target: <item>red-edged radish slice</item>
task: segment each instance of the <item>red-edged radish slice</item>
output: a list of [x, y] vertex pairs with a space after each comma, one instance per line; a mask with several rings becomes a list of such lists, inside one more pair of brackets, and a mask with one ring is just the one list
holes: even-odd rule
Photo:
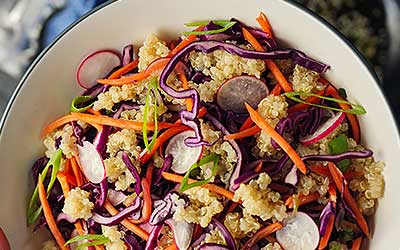
[[333, 116], [326, 121], [321, 125], [319, 127], [313, 134], [305, 136], [305, 137], [299, 139], [300, 142], [304, 145], [310, 145], [317, 142], [322, 139], [329, 135], [331, 133], [342, 123], [345, 118], [345, 114], [342, 112], [338, 112]]
[[87, 141], [83, 141], [83, 146], [78, 145], [79, 158], [83, 173], [89, 181], [96, 184], [101, 182], [105, 179], [106, 175], [105, 166], [101, 156], [93, 144]]
[[98, 79], [106, 77], [114, 68], [121, 65], [121, 59], [119, 55], [115, 52], [110, 50], [100, 50], [92, 53], [87, 56], [82, 60], [77, 69], [76, 76], [77, 81], [80, 86], [86, 89], [93, 87], [96, 83]]
[[184, 131], [174, 136], [170, 141], [167, 146], [165, 151], [165, 155], [170, 154], [173, 158], [171, 169], [175, 172], [179, 174], [183, 174], [187, 172], [192, 165], [198, 161], [201, 156], [202, 152], [202, 146], [196, 147], [188, 147], [185, 143], [185, 139], [189, 137], [195, 137], [194, 131]]
[[310, 216], [302, 212], [298, 212], [295, 216], [286, 221], [286, 224], [283, 228], [276, 232], [276, 237], [280, 245], [286, 250], [314, 250], [318, 247], [320, 237], [318, 228], [316, 224]]
[[177, 221], [173, 219], [169, 219], [164, 222], [171, 228], [174, 236], [175, 245], [176, 244], [179, 250], [184, 250], [188, 249], [192, 240], [192, 237], [194, 226], [192, 223], [188, 223], [185, 221]]
[[218, 90], [216, 99], [218, 104], [223, 110], [228, 111], [232, 111], [236, 113], [247, 113], [244, 103], [246, 102], [254, 108], [256, 108], [260, 101], [267, 96], [269, 92], [268, 88], [265, 83], [261, 80], [255, 77], [251, 76], [242, 75], [227, 80]]
[[126, 196], [122, 191], [116, 191], [110, 188], [109, 190], [108, 188], [107, 197], [109, 201], [110, 201], [113, 206], [117, 206], [124, 202], [127, 198], [127, 194]]

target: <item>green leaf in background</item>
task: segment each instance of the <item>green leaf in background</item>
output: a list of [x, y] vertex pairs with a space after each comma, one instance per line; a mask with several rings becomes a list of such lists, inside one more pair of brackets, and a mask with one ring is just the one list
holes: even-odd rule
[[[362, 106], [358, 104], [354, 104], [347, 101], [334, 98], [330, 97], [321, 96], [313, 93], [309, 93], [300, 91], [301, 92], [289, 92], [282, 94], [285, 96], [294, 101], [312, 106], [328, 109], [351, 114], [359, 115], [366, 114], [366, 111], [363, 106]], [[323, 105], [315, 104], [305, 101], [295, 96], [309, 97], [313, 96], [316, 97], [330, 101], [338, 103], [342, 103], [350, 105], [353, 109], [346, 109], [346, 110], [338, 108]]]
[[[343, 153], [348, 151], [348, 149], [347, 136], [344, 134], [340, 134], [329, 142], [328, 145], [330, 155], [331, 154], [338, 154]], [[346, 159], [337, 163], [338, 168], [343, 172], [347, 171], [351, 164], [350, 159]]]
[[[209, 183], [211, 180], [216, 174], [216, 172], [218, 164], [220, 157], [215, 154], [211, 154], [213, 155], [206, 156], [201, 159], [198, 163], [194, 163], [186, 173], [184, 177], [183, 178], [180, 189], [180, 192], [183, 192], [191, 188]], [[203, 165], [208, 164], [206, 163], [213, 162], [212, 173], [210, 177], [204, 180], [197, 181], [189, 184], [188, 182], [191, 172], [196, 169]]]
[[[47, 189], [47, 198], [49, 197], [50, 193], [51, 190], [55, 182], [57, 174], [59, 170], [60, 165], [62, 156], [62, 152], [60, 148], [53, 153], [53, 154], [41, 173], [42, 179], [42, 181], [44, 181], [47, 175], [48, 170], [52, 166], [51, 178], [50, 179]], [[42, 211], [42, 206], [37, 207], [38, 195], [38, 186], [37, 184], [28, 205], [27, 214], [27, 223], [28, 225], [32, 225], [39, 217]]]
[[70, 111], [71, 112], [76, 112], [76, 113], [80, 112], [84, 112], [86, 111], [93, 106], [93, 103], [90, 104], [83, 107], [79, 108], [77, 106], [84, 103], [88, 101], [93, 97], [90, 96], [78, 96], [74, 98], [71, 104]]

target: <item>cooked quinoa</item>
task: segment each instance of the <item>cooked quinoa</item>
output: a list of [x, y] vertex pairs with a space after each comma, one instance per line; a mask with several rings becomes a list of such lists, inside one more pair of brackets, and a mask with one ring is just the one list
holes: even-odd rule
[[[90, 233], [104, 236], [110, 240], [102, 246], [105, 250], [130, 250], [128, 237], [134, 237], [141, 245], [148, 244], [156, 250], [170, 249], [173, 243], [189, 245], [188, 250], [197, 250], [206, 244], [215, 244], [216, 248], [236, 244], [236, 249], [283, 250], [279, 243], [279, 233], [273, 232], [266, 237], [260, 237], [270, 225], [288, 227], [300, 212], [309, 217], [317, 237], [327, 216], [334, 216], [338, 227], [333, 227], [326, 246], [320, 248], [332, 250], [348, 250], [361, 228], [345, 208], [343, 220], [334, 213], [324, 212], [332, 206], [339, 210], [343, 204], [342, 188], [332, 181], [332, 171], [343, 171], [343, 185], [347, 185], [362, 214], [369, 216], [374, 214], [378, 200], [384, 193], [384, 162], [374, 158], [366, 146], [356, 140], [354, 124], [345, 120], [331, 124], [326, 124], [343, 111], [334, 101], [324, 102], [327, 107], [295, 106], [298, 102], [286, 94], [277, 92], [275, 75], [266, 67], [265, 58], [240, 36], [241, 24], [237, 22], [226, 34], [231, 38], [221, 41], [196, 41], [212, 52], [206, 53], [196, 49], [178, 57], [174, 49], [177, 41], [164, 41], [151, 33], [138, 48], [138, 66], [121, 77], [137, 74], [138, 80], [124, 85], [117, 78], [99, 82], [113, 84], [88, 101], [93, 110], [83, 111], [92, 118], [62, 124], [44, 137], [45, 157], [36, 162], [33, 171], [36, 182], [40, 172], [47, 187], [53, 169], [60, 168], [55, 185], [48, 198], [54, 216], [64, 213], [72, 219], [79, 219], [84, 231], [89, 224]], [[319, 93], [326, 87], [319, 81], [328, 66], [304, 56], [302, 61], [279, 51], [273, 60], [295, 92]], [[224, 84], [232, 84], [231, 78], [242, 80], [244, 75], [263, 85], [261, 89], [275, 90], [272, 95], [267, 92], [253, 108], [258, 110], [251, 112], [252, 125], [248, 121], [249, 114], [223, 110], [216, 97], [222, 94], [217, 90]], [[47, 158], [52, 158], [58, 148], [63, 152], [59, 166], [52, 166], [46, 176], [42, 171]], [[78, 145], [92, 154], [95, 164], [80, 157], [77, 149]], [[263, 46], [272, 42], [267, 34], [260, 36], [261, 30], [252, 30]], [[78, 235], [74, 225], [60, 227], [61, 235]], [[163, 68], [153, 71], [149, 65], [159, 59], [170, 62]], [[300, 159], [308, 155], [319, 157], [329, 155], [336, 165], [330, 165], [322, 159]], [[124, 220], [112, 226], [104, 221], [121, 215]], [[44, 250], [59, 249], [51, 240], [43, 245]], [[194, 130], [194, 137], [182, 138], [182, 133]], [[124, 163], [126, 155], [139, 175]], [[342, 153], [350, 155], [347, 162], [338, 160]], [[110, 194], [120, 195], [118, 204], [114, 203]], [[59, 183], [65, 189], [69, 185], [70, 191], [63, 196]], [[140, 200], [140, 206], [132, 213], [132, 205]], [[310, 198], [305, 205], [300, 203], [300, 197]], [[267, 47], [273, 58], [276, 48]], [[313, 138], [312, 143], [302, 140], [304, 136]], [[254, 131], [255, 126], [264, 127], [260, 132]], [[311, 130], [323, 130], [327, 133], [319, 134]], [[268, 125], [278, 132], [280, 136], [268, 129]], [[302, 235], [301, 225], [295, 235]], [[167, 68], [172, 70], [170, 75], [165, 74]], [[148, 237], [150, 242], [145, 243], [142, 239]], [[31, 206], [27, 217], [32, 217]], [[278, 145], [273, 146], [272, 136]], [[333, 197], [332, 188], [338, 193]], [[72, 159], [80, 164], [71, 164]], [[104, 193], [107, 198], [103, 204]], [[171, 157], [171, 162], [164, 160]], [[243, 95], [247, 93], [244, 86]]]

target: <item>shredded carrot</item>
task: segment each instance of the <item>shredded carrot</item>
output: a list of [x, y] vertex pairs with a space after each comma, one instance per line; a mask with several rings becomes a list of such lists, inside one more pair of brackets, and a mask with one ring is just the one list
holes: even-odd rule
[[328, 244], [329, 240], [330, 237], [332, 232], [335, 220], [335, 216], [331, 214], [327, 224], [326, 230], [323, 236], [322, 234], [321, 237], [319, 245], [319, 250], [322, 250], [326, 248]]
[[[318, 192], [315, 192], [308, 195], [299, 194], [298, 198], [298, 202], [299, 202], [298, 206], [302, 206], [303, 205], [308, 204], [317, 200], [320, 196]], [[293, 196], [290, 196], [286, 199], [285, 204], [288, 208], [292, 208], [294, 207]]]
[[95, 110], [92, 108], [90, 108], [86, 111], [89, 113], [95, 115], [101, 115], [100, 111]]
[[242, 125], [239, 130], [240, 131], [241, 131], [245, 130], [249, 128], [254, 124], [250, 117], [248, 117]]
[[[183, 90], [184, 89], [189, 89], [188, 81], [187, 80], [185, 74], [179, 74], [179, 78], [182, 83]], [[191, 111], [193, 107], [193, 102], [192, 98], [186, 98], [186, 107], [188, 111]]]
[[[122, 220], [121, 224], [133, 233], [141, 238], [146, 241], [148, 240], [149, 235], [145, 230], [138, 226], [134, 224], [128, 219], [123, 219], [125, 220]], [[116, 208], [113, 207], [113, 206], [108, 199], [107, 199], [104, 204], [104, 208], [113, 216], [119, 212]]]
[[227, 210], [226, 214], [233, 212], [239, 204], [240, 203], [232, 203], [228, 209]]
[[152, 182], [154, 167], [153, 161], [152, 163], [151, 161], [147, 168], [146, 172], [146, 176], [147, 182], [151, 187]]
[[139, 60], [137, 59], [133, 61], [117, 70], [111, 74], [108, 78], [109, 79], [116, 79], [129, 72], [138, 67]]
[[352, 180], [353, 178], [360, 177], [364, 175], [364, 173], [360, 171], [347, 171], [343, 174], [344, 176], [344, 177], [348, 182]]
[[236, 133], [231, 134], [224, 136], [224, 140], [231, 140], [240, 139], [248, 137], [253, 136], [260, 132], [262, 130], [256, 125], [253, 126], [247, 129], [240, 131]]
[[280, 95], [282, 91], [282, 87], [278, 84], [276, 84], [272, 90], [270, 94], [275, 96], [279, 96]]
[[256, 19], [259, 24], [264, 32], [266, 33], [273, 39], [274, 37], [273, 33], [272, 28], [266, 16], [263, 12], [260, 12], [259, 16]]
[[66, 250], [70, 248], [64, 246], [65, 242], [65, 241], [61, 233], [58, 228], [55, 220], [49, 203], [46, 197], [46, 192], [43, 184], [41, 175], [39, 175], [38, 182], [39, 199], [43, 208], [43, 213], [50, 231], [54, 237], [58, 245], [62, 250]]
[[173, 244], [169, 246], [166, 248], [164, 249], [167, 250], [178, 250], [178, 248], [176, 244], [174, 242]]
[[251, 249], [257, 242], [271, 234], [279, 230], [284, 226], [278, 222], [276, 222], [264, 227], [259, 230], [243, 245], [242, 249]]
[[355, 216], [356, 221], [360, 228], [366, 236], [370, 239], [369, 227], [365, 219], [361, 213], [357, 205], [348, 188], [346, 183], [345, 182], [343, 186], [344, 178], [344, 177], [341, 172], [334, 163], [330, 162], [329, 161], [327, 165], [329, 169], [338, 190], [341, 190], [342, 193], [346, 202], [354, 214]]
[[255, 172], [260, 173], [262, 169], [263, 163], [261, 160], [257, 166], [256, 165]]
[[331, 202], [332, 200], [335, 204], [336, 203], [336, 199], [337, 197], [336, 189], [333, 183], [330, 183], [329, 186], [328, 191]]
[[139, 220], [135, 220], [131, 219], [130, 221], [135, 224], [138, 224], [148, 222], [151, 216], [152, 210], [152, 200], [151, 196], [149, 183], [148, 183], [146, 178], [143, 178], [141, 182], [143, 193], [143, 201], [142, 216]]
[[[347, 113], [346, 112], [346, 116], [352, 130], [352, 134], [354, 138], [354, 140], [358, 143], [360, 143], [361, 136], [359, 123], [357, 118], [356, 115]], [[334, 98], [342, 100], [344, 100], [333, 86], [333, 85], [328, 82], [325, 78], [321, 77], [319, 80], [323, 83], [327, 85], [327, 91], [326, 89], [327, 94]], [[338, 103], [339, 106], [343, 109], [348, 110], [346, 109], [351, 109], [351, 106], [347, 104], [342, 103]]]
[[358, 237], [358, 238], [354, 240], [352, 246], [351, 250], [359, 250], [361, 249], [362, 237]]
[[[308, 108], [310, 105], [302, 103], [298, 103], [288, 108], [288, 112], [289, 114], [297, 112]], [[313, 96], [309, 97], [305, 100], [305, 101], [309, 103], [316, 104], [321, 100], [320, 98]], [[322, 90], [318, 92], [317, 95], [323, 95], [325, 91], [323, 90]]]
[[[278, 83], [282, 88], [285, 92], [292, 92], [293, 90], [291, 86], [283, 74], [273, 60], [265, 60], [266, 65], [274, 76]], [[258, 51], [266, 51], [263, 47], [256, 39], [251, 33], [244, 28], [242, 28], [242, 32], [244, 36], [245, 39]]]
[[297, 153], [291, 146], [280, 134], [276, 132], [272, 126], [262, 118], [258, 112], [254, 110], [251, 106], [246, 103], [245, 104], [245, 105], [250, 115], [250, 116], [254, 123], [274, 139], [277, 143], [288, 155], [299, 170], [304, 174], [306, 173], [306, 166], [299, 155]]
[[[213, 184], [205, 184], [200, 186], [208, 189], [212, 192], [219, 194], [225, 197], [230, 200], [232, 200], [234, 195], [234, 193], [228, 190]], [[166, 172], [162, 172], [162, 175], [164, 179], [177, 183], [181, 183], [183, 179], [183, 176], [178, 175]], [[190, 179], [188, 181], [189, 184], [195, 182], [196, 182], [196, 180]]]
[[[188, 45], [196, 40], [197, 36], [195, 35], [190, 35], [185, 38], [170, 52], [168, 56], [172, 56], [179, 52], [181, 50]], [[194, 30], [197, 31], [201, 31], [205, 28], [202, 26]]]
[[150, 160], [151, 158], [160, 146], [164, 144], [168, 139], [175, 135], [179, 133], [191, 129], [186, 126], [182, 125], [180, 125], [170, 128], [160, 135], [156, 140], [152, 149], [149, 153], [144, 154], [140, 159], [141, 164], [144, 164]]
[[[143, 124], [142, 122], [138, 122], [134, 121], [118, 119], [102, 115], [95, 115], [80, 113], [73, 113], [60, 118], [53, 122], [43, 129], [41, 133], [42, 137], [51, 132], [57, 128], [63, 125], [72, 121], [79, 121], [77, 120], [83, 121], [92, 125], [95, 124], [105, 125], [112, 126], [120, 128], [125, 128], [133, 130], [142, 130]], [[159, 122], [158, 126], [159, 130], [175, 126], [173, 125], [175, 124], [163, 122]], [[147, 126], [147, 130], [154, 130], [154, 124], [148, 123]]]
[[[201, 107], [199, 110], [197, 117], [197, 118], [201, 118], [202, 117], [208, 112], [206, 108], [205, 107]], [[180, 119], [179, 119], [174, 123], [176, 124], [180, 124], [182, 123]]]
[[79, 187], [83, 185], [83, 181], [80, 167], [79, 166], [78, 159], [76, 157], [72, 157], [71, 160], [71, 164], [72, 168], [76, 181], [77, 186]]
[[71, 164], [70, 159], [67, 158], [65, 162], [64, 168], [64, 172], [69, 174], [72, 173]]
[[309, 168], [311, 171], [323, 176], [327, 177], [331, 179], [332, 178], [328, 168], [323, 166], [317, 165], [312, 165], [310, 166], [309, 167]]

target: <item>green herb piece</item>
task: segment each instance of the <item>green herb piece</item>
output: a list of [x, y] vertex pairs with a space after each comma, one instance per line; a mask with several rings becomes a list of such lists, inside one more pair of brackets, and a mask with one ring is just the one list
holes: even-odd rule
[[339, 233], [339, 237], [342, 241], [346, 242], [351, 241], [354, 239], [354, 232], [352, 228], [348, 227], [344, 228], [342, 229], [344, 230], [340, 230]]
[[214, 30], [200, 31], [196, 31], [182, 32], [182, 34], [187, 35], [208, 35], [221, 33], [227, 30], [237, 23], [234, 21], [232, 22], [230, 22], [223, 26], [222, 28]]
[[[61, 149], [59, 149], [53, 153], [49, 161], [46, 165], [41, 173], [42, 179], [42, 181], [44, 181], [46, 177], [48, 171], [51, 166], [52, 166], [51, 178], [50, 179], [47, 189], [46, 194], [47, 192], [47, 198], [49, 197], [50, 193], [51, 190], [55, 182], [57, 174], [59, 170], [62, 154], [62, 153]], [[42, 206], [38, 207], [36, 203], [37, 203], [39, 197], [38, 192], [38, 186], [37, 184], [30, 200], [27, 211], [27, 223], [28, 225], [32, 225], [39, 217], [42, 211]]]
[[204, 26], [212, 22], [217, 25], [225, 27], [223, 26], [226, 26], [229, 22], [230, 24], [230, 20], [214, 20], [210, 21], [199, 21], [188, 23], [183, 24], [188, 27], [191, 27]]
[[[159, 96], [158, 88], [158, 84], [156, 78], [154, 78], [149, 82], [149, 87], [146, 94], [144, 113], [142, 130], [144, 143], [146, 148], [147, 152], [151, 151], [155, 143], [158, 133], [158, 115], [157, 98], [158, 94]], [[151, 92], [153, 92], [154, 96], [154, 109], [153, 113], [154, 125], [154, 131], [151, 142], [149, 144], [147, 133], [147, 125], [148, 115], [150, 108], [150, 102]]]
[[342, 247], [340, 243], [337, 243], [329, 245], [329, 250], [342, 250]]
[[77, 246], [77, 250], [81, 250], [87, 248], [85, 247], [100, 245], [110, 242], [110, 239], [107, 237], [103, 235], [89, 234], [85, 235], [79, 235], [72, 238], [65, 243], [64, 246], [66, 246], [72, 243], [80, 241], [84, 241], [88, 240], [90, 242], [84, 242], [80, 244]]
[[71, 112], [76, 112], [78, 113], [87, 111], [87, 110], [93, 106], [93, 103], [90, 104], [83, 107], [79, 108], [77, 106], [84, 103], [88, 101], [93, 97], [90, 96], [78, 96], [74, 98], [71, 104], [70, 111]]
[[[358, 104], [354, 104], [347, 101], [334, 98], [330, 97], [321, 96], [313, 93], [301, 92], [288, 92], [283, 94], [290, 99], [295, 101], [301, 103], [322, 108], [329, 109], [341, 112], [358, 115], [366, 114], [366, 111], [363, 106], [362, 106]], [[338, 108], [322, 105], [310, 103], [303, 100], [295, 96], [309, 97], [312, 96], [331, 101], [338, 103], [343, 103], [352, 106], [352, 109], [348, 109], [346, 110]]]
[[[194, 163], [186, 173], [184, 177], [183, 178], [180, 189], [180, 192], [183, 192], [191, 188], [209, 183], [211, 180], [216, 174], [216, 172], [218, 164], [220, 157], [215, 154], [211, 154], [213, 155], [206, 156], [201, 159], [198, 163]], [[213, 161], [212, 173], [210, 177], [206, 179], [194, 182], [189, 184], [188, 182], [191, 172], [196, 169], [205, 164], [209, 163]]]
[[347, 94], [345, 89], [343, 88], [339, 88], [338, 91], [339, 96], [341, 96], [343, 98], [347, 98]]
[[[338, 154], [343, 153], [348, 151], [348, 149], [347, 136], [344, 134], [340, 134], [329, 142], [328, 145], [330, 155], [331, 154]], [[346, 159], [337, 163], [338, 168], [343, 172], [347, 171], [351, 164], [350, 159]]]

